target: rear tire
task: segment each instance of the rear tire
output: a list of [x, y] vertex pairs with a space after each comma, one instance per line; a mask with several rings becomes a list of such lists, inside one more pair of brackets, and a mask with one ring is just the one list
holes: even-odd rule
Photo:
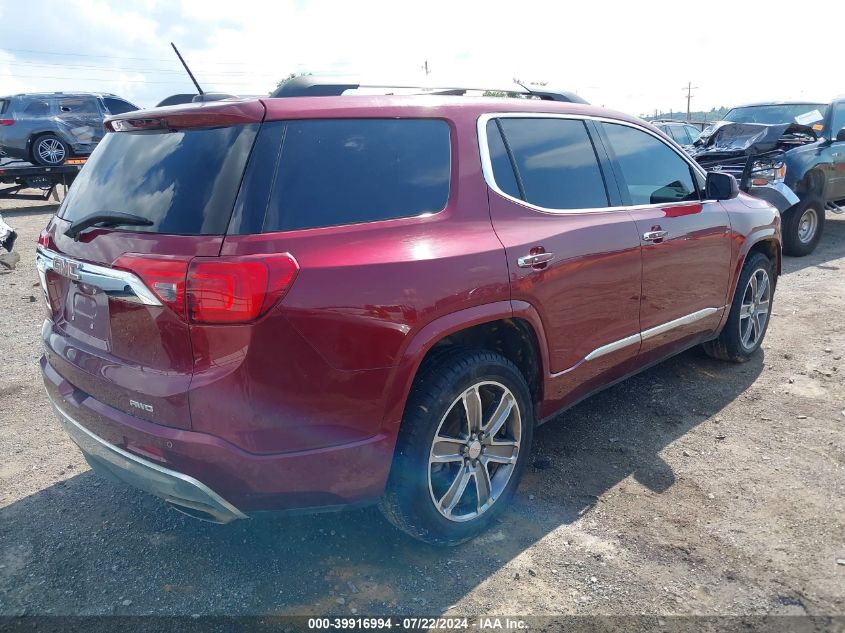
[[814, 194], [810, 194], [783, 214], [783, 231], [784, 253], [793, 256], [805, 256], [813, 252], [822, 236], [825, 220], [825, 204], [821, 197]]
[[437, 545], [458, 545], [480, 534], [505, 510], [517, 487], [530, 453], [534, 422], [532, 399], [525, 378], [513, 363], [496, 353], [454, 347], [437, 354], [420, 370], [409, 396], [385, 493], [380, 504], [381, 511], [392, 524], [417, 539]]
[[33, 142], [31, 151], [33, 162], [40, 165], [47, 166], [57, 166], [63, 164], [70, 154], [69, 146], [62, 140], [54, 134], [45, 134], [36, 138]]
[[718, 338], [703, 344], [703, 348], [709, 356], [721, 360], [739, 363], [748, 361], [761, 345], [769, 324], [775, 285], [772, 261], [762, 253], [756, 252], [749, 255], [742, 269], [727, 320]]

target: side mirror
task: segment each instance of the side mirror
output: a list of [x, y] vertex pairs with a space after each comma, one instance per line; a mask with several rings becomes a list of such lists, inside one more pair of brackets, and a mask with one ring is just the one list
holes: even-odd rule
[[845, 141], [845, 127], [841, 128], [836, 135], [835, 139], [837, 142], [844, 141]]
[[735, 198], [739, 195], [739, 186], [734, 176], [723, 172], [712, 171], [707, 173], [705, 188], [705, 198], [713, 200], [727, 200]]

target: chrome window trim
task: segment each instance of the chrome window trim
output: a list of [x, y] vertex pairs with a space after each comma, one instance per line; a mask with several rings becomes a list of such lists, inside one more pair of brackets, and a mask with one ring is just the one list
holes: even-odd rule
[[718, 312], [725, 308], [708, 307], [640, 332], [600, 347], [592, 351], [584, 357], [584, 361], [590, 361], [631, 345], [642, 342], [676, 328], [694, 323]]
[[[694, 161], [676, 148], [669, 144], [656, 133], [640, 125], [627, 121], [601, 116], [569, 113], [517, 112], [488, 112], [479, 116], [476, 127], [483, 177], [488, 186], [499, 195], [513, 202], [542, 213], [556, 215], [563, 215], [593, 213], [608, 213], [622, 211], [665, 207], [670, 205], [665, 203], [657, 204], [629, 205], [573, 209], [554, 209], [539, 206], [512, 196], [504, 192], [495, 182], [486, 131], [487, 123], [493, 119], [516, 118], [536, 118], [593, 121], [623, 125], [649, 134], [670, 149], [703, 177], [706, 178], [706, 171]], [[713, 200], [698, 200], [677, 203], [670, 206], [677, 207], [700, 205]], [[597, 165], [600, 165], [600, 160], [597, 156]], [[603, 174], [606, 181], [608, 174]]]
[[39, 246], [36, 250], [36, 264], [43, 289], [46, 295], [47, 291], [46, 282], [46, 273], [51, 270], [55, 270], [55, 259], [59, 258], [76, 266], [77, 282], [97, 288], [108, 294], [113, 294], [125, 300], [132, 301], [151, 306], [163, 306], [161, 302], [138, 276], [130, 272], [106, 267], [78, 260]]

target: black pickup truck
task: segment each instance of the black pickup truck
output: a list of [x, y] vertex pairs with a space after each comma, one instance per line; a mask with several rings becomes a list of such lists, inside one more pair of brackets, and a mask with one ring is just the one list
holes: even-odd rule
[[784, 252], [796, 256], [807, 255], [814, 250], [823, 232], [826, 210], [842, 214], [845, 203], [845, 95], [827, 104], [807, 102], [773, 102], [752, 104], [731, 109], [723, 120], [705, 129], [689, 151], [705, 169], [726, 171], [736, 176], [742, 190], [768, 201], [778, 208], [782, 215]]

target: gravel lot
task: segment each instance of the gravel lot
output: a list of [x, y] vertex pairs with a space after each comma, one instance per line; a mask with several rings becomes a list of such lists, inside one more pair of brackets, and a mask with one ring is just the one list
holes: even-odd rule
[[845, 385], [845, 219], [830, 215], [821, 247], [810, 258], [786, 259], [774, 302], [774, 315], [763, 352], [744, 366], [721, 364], [693, 349], [587, 401], [537, 430], [534, 459], [512, 508], [492, 531], [471, 543], [449, 551], [421, 545], [396, 532], [373, 510], [314, 516], [261, 518], [220, 527], [195, 521], [166, 508], [159, 500], [95, 477], [49, 411], [37, 366], [43, 305], [33, 261], [33, 243], [55, 206], [0, 203], [4, 218], [19, 230], [22, 260], [16, 271], [0, 276], [3, 310], [0, 388], [0, 615], [25, 614], [692, 614], [780, 614], [845, 615]]

